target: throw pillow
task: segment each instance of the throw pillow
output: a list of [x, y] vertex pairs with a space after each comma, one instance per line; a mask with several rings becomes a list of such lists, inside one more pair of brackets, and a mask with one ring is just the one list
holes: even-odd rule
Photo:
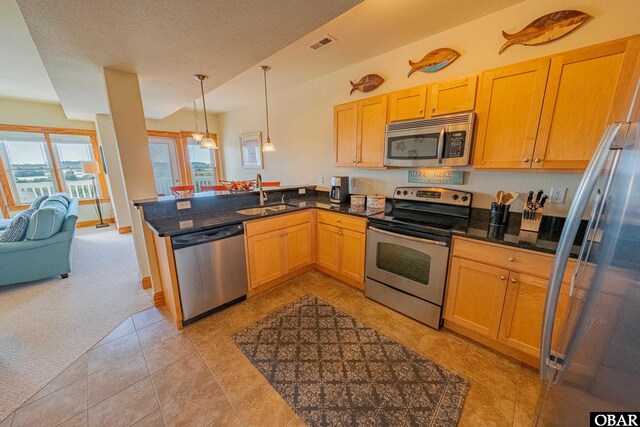
[[36, 211], [31, 215], [25, 235], [26, 240], [39, 240], [48, 238], [59, 232], [66, 217], [66, 210], [60, 207], [54, 207], [46, 206]]
[[50, 206], [55, 206], [62, 207], [66, 211], [69, 205], [69, 202], [67, 202], [66, 198], [60, 195], [53, 195], [55, 196], [51, 196], [45, 201], [41, 204], [41, 207]]
[[0, 243], [4, 243], [15, 242], [24, 240], [25, 235], [29, 222], [30, 216], [35, 211], [31, 209], [27, 209], [16, 216], [12, 220], [8, 227], [4, 231], [0, 238]]

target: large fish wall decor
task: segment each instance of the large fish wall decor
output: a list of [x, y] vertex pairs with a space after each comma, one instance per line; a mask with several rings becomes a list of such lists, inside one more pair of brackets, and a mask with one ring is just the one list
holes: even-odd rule
[[369, 92], [374, 90], [381, 86], [385, 82], [384, 78], [376, 74], [368, 74], [363, 77], [356, 83], [350, 81], [352, 88], [350, 94], [357, 90], [364, 92]]
[[517, 44], [528, 45], [537, 45], [544, 44], [562, 37], [573, 31], [592, 17], [590, 15], [576, 10], [562, 10], [545, 15], [535, 20], [521, 30], [513, 34], [509, 34], [502, 30], [502, 35], [507, 41], [499, 50], [500, 54], [509, 47]]
[[427, 73], [432, 73], [441, 70], [456, 60], [460, 55], [460, 53], [450, 48], [442, 48], [431, 51], [420, 60], [421, 61], [415, 62], [409, 60], [409, 64], [411, 67], [407, 77], [410, 77], [414, 72], [419, 71]]

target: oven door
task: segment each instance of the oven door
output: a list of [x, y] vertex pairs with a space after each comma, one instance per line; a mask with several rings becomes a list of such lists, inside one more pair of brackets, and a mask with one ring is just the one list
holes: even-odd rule
[[445, 281], [448, 264], [449, 250], [445, 242], [401, 234], [370, 226], [367, 232], [366, 275], [369, 278], [401, 291], [412, 295], [440, 306], [443, 304]]

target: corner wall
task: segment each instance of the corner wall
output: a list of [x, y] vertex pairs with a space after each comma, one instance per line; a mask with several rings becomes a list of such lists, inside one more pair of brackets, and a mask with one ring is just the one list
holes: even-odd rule
[[[356, 178], [355, 193], [376, 193], [390, 196], [396, 186], [408, 185], [408, 169], [370, 170], [333, 167], [333, 106], [339, 104], [400, 89], [457, 77], [505, 65], [590, 45], [639, 33], [640, 9], [636, 0], [589, 0], [577, 1], [529, 0], [514, 6], [362, 62], [285, 91], [273, 94], [269, 97], [271, 137], [278, 151], [274, 153], [264, 153], [265, 170], [260, 171], [266, 181], [281, 181], [285, 184], [317, 184], [321, 176], [326, 186], [332, 175], [348, 175]], [[565, 215], [582, 174], [577, 173], [522, 172], [518, 171], [481, 171], [468, 168], [465, 186], [450, 186], [474, 193], [474, 207], [489, 207], [499, 189], [524, 193], [530, 190], [542, 189], [547, 193], [552, 186], [568, 187], [567, 203], [560, 205], [547, 205], [546, 212], [553, 215]], [[575, 32], [564, 38], [542, 46], [513, 46], [498, 56], [498, 49], [504, 42], [500, 31], [516, 32], [539, 16], [561, 9], [577, 9], [591, 14], [594, 18]], [[246, 179], [254, 177], [256, 170], [241, 169], [239, 134], [261, 130], [265, 135], [264, 105], [263, 100], [218, 116], [226, 179]], [[434, 74], [416, 73], [407, 79], [408, 59], [418, 60], [428, 52], [439, 47], [451, 47], [461, 52], [461, 56], [454, 64]], [[364, 94], [358, 91], [349, 97], [349, 80], [356, 81], [368, 73], [378, 73], [387, 80], [377, 91]], [[513, 210], [521, 211], [522, 201], [513, 205]], [[374, 43], [376, 34], [372, 33]]]

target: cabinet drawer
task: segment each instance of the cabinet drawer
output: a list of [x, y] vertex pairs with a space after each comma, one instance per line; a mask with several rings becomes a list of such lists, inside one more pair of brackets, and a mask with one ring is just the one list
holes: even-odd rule
[[339, 214], [322, 210], [318, 210], [317, 214], [318, 222], [343, 228], [357, 232], [364, 233], [366, 232], [366, 219], [359, 218], [349, 215]]
[[310, 222], [311, 220], [311, 211], [308, 210], [303, 212], [281, 215], [270, 218], [252, 221], [245, 223], [245, 233], [247, 237], [249, 237], [284, 228]]
[[[514, 271], [526, 273], [535, 276], [545, 278], [549, 278], [552, 270], [554, 259], [553, 255], [542, 254], [534, 252], [490, 243], [486, 243], [458, 238], [454, 238], [453, 256], [468, 259], [479, 262], [492, 265]], [[575, 266], [575, 261], [570, 259], [564, 277], [564, 282], [570, 282]]]

